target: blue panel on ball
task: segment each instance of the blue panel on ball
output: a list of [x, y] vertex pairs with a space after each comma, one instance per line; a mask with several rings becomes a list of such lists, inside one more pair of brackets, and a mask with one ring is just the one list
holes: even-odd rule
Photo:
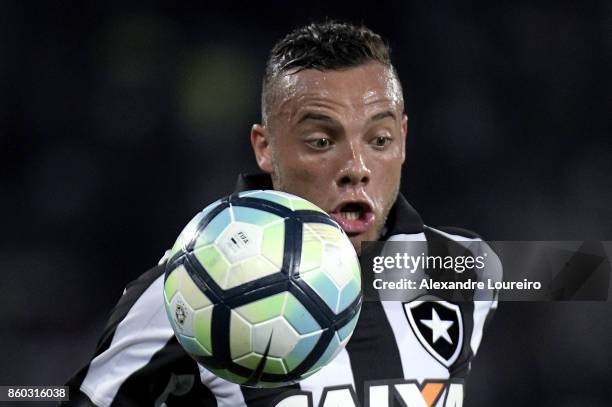
[[284, 316], [298, 333], [302, 335], [308, 334], [320, 330], [320, 326], [305, 307], [290, 293], [285, 304]]
[[278, 216], [264, 210], [250, 208], [246, 207], [236, 206], [232, 206], [232, 210], [234, 215], [234, 219], [239, 222], [250, 223], [262, 227], [266, 226], [274, 222], [283, 219]]
[[230, 209], [226, 208], [214, 217], [204, 229], [198, 238], [196, 242], [196, 247], [200, 247], [208, 245], [214, 242], [216, 239], [222, 232], [231, 222]]
[[339, 336], [341, 341], [343, 341], [350, 335], [351, 335], [358, 321], [359, 315], [359, 311], [346, 325], [337, 331], [338, 335]]
[[205, 207], [201, 212], [204, 216], [207, 215], [210, 211], [216, 207], [221, 203], [222, 199], [219, 199]]
[[322, 356], [319, 359], [313, 366], [311, 370], [325, 365], [330, 362], [332, 358], [336, 355], [341, 345], [336, 335], [334, 335], [331, 340]]
[[331, 279], [320, 268], [306, 273], [301, 277], [324, 301], [333, 312], [336, 312], [336, 308], [338, 300], [339, 291]]
[[313, 349], [319, 339], [321, 333], [301, 338], [294, 348], [284, 360], [288, 368], [289, 372], [296, 368], [310, 353]]
[[353, 279], [342, 289], [340, 296], [339, 306], [338, 313], [344, 311], [351, 303], [357, 299], [360, 294], [360, 290], [358, 282]]

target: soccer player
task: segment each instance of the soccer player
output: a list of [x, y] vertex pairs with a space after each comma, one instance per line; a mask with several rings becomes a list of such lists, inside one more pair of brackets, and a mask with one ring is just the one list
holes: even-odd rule
[[[217, 377], [190, 358], [177, 342], [165, 312], [162, 293], [165, 258], [160, 263], [129, 285], [113, 312], [91, 360], [69, 381], [71, 405], [121, 406], [126, 405], [175, 405], [231, 407], [248, 406], [461, 406], [463, 402], [463, 382], [481, 340], [485, 319], [495, 305], [494, 299], [456, 303], [428, 299], [411, 302], [365, 302], [352, 339], [336, 358], [319, 372], [292, 386], [276, 389], [258, 389], [242, 387]], [[359, 253], [363, 241], [389, 240], [404, 241], [454, 241], [476, 239], [474, 235], [439, 230], [425, 225], [420, 217], [399, 192], [408, 125], [399, 78], [390, 60], [388, 48], [380, 36], [365, 27], [330, 22], [305, 26], [292, 32], [274, 46], [268, 61], [263, 82], [261, 123], [252, 126], [251, 141], [257, 163], [263, 174], [240, 177], [237, 190], [275, 189], [301, 196], [327, 211], [345, 231]]]

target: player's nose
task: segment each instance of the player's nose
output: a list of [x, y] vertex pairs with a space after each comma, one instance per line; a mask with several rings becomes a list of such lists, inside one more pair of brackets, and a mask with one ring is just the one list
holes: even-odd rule
[[346, 149], [345, 158], [337, 179], [337, 184], [340, 186], [356, 185], [369, 183], [371, 177], [371, 173], [363, 147], [358, 145], [356, 144], [347, 144]]

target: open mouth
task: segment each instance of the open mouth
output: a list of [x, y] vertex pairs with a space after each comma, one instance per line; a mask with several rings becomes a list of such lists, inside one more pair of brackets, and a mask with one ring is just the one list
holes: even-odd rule
[[371, 207], [367, 202], [352, 201], [342, 203], [333, 211], [330, 214], [334, 219], [349, 236], [355, 235], [363, 233], [369, 229], [374, 220], [374, 214]]

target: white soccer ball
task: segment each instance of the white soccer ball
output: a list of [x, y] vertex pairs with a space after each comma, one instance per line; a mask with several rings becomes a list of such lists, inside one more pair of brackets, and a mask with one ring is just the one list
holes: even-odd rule
[[217, 375], [238, 384], [259, 387], [276, 387], [296, 382], [315, 373], [332, 360], [348, 341], [357, 322], [362, 300], [359, 262], [351, 242], [338, 224], [319, 208], [302, 198], [278, 191], [247, 191], [218, 200], [196, 215], [180, 235], [172, 249], [166, 268], [164, 295], [167, 313], [178, 340], [188, 353], [202, 365]]

